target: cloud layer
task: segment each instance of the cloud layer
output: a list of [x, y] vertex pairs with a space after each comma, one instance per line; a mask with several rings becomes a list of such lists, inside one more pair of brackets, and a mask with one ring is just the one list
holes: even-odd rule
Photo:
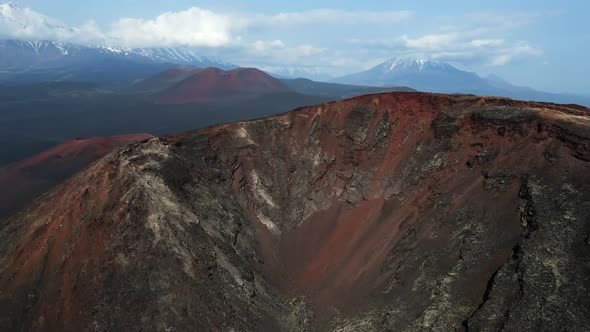
[[28, 8], [22, 8], [9, 3], [0, 5], [0, 37], [3, 38], [26, 39], [24, 40], [35, 39], [68, 40], [74, 38], [79, 32], [60, 21], [38, 13]]
[[109, 25], [107, 29], [102, 29], [92, 21], [78, 27], [70, 27], [60, 21], [40, 14], [30, 9], [9, 5], [0, 5], [0, 38], [31, 39], [45, 39], [91, 45], [105, 44], [129, 48], [186, 46], [201, 49], [203, 53], [220, 56], [239, 64], [266, 67], [312, 68], [338, 74], [354, 69], [359, 70], [391, 57], [399, 55], [416, 55], [461, 63], [467, 65], [474, 64], [494, 66], [502, 66], [511, 62], [540, 55], [543, 51], [526, 41], [510, 38], [511, 32], [536, 20], [539, 15], [534, 13], [519, 13], [506, 15], [491, 13], [482, 13], [461, 17], [439, 17], [434, 31], [421, 34], [399, 28], [403, 24], [415, 22], [414, 26], [419, 25], [420, 17], [412, 11], [350, 11], [335, 9], [320, 9], [272, 14], [221, 13], [197, 7], [177, 12], [167, 12], [153, 18], [121, 18]]
[[127, 47], [182, 46], [205, 47], [223, 47], [239, 41], [238, 35], [250, 29], [272, 29], [280, 27], [303, 25], [320, 25], [394, 24], [410, 18], [414, 14], [410, 11], [385, 11], [381, 12], [363, 11], [348, 11], [333, 9], [321, 9], [299, 12], [289, 12], [272, 15], [250, 14], [224, 14], [197, 7], [192, 7], [183, 11], [164, 13], [152, 19], [134, 18], [121, 18], [112, 23], [107, 31], [101, 31], [94, 22], [90, 22], [81, 27], [70, 27], [60, 21], [28, 9], [9, 4], [0, 6], [0, 36], [7, 38], [40, 39], [45, 38], [64, 42], [74, 40], [94, 43], [98, 40]]
[[[503, 66], [509, 63], [542, 55], [542, 50], [526, 41], [522, 40], [513, 40], [509, 37], [513, 31], [524, 25], [533, 23], [539, 14], [529, 13], [503, 14], [488, 13], [486, 14], [475, 14], [460, 18], [442, 18], [437, 32], [420, 35], [404, 34], [396, 37], [381, 39], [351, 39], [347, 41], [361, 52], [381, 55], [386, 58], [395, 55], [399, 55], [423, 57], [469, 65]], [[448, 22], [462, 22], [460, 24]]]
[[119, 45], [130, 47], [196, 46], [207, 47], [220, 47], [230, 44], [234, 38], [233, 34], [236, 28], [231, 17], [218, 14], [208, 10], [193, 7], [187, 10], [179, 12], [169, 12], [162, 14], [155, 18], [147, 20], [143, 19], [125, 18], [119, 20], [112, 24], [108, 36]]
[[415, 13], [406, 10], [398, 11], [349, 11], [334, 9], [316, 9], [302, 12], [291, 12], [281, 13], [274, 15], [255, 15], [250, 18], [245, 18], [253, 25], [266, 25], [270, 26], [283, 25], [333, 24], [342, 25], [351, 25], [366, 24], [370, 25], [385, 24], [385, 25], [399, 23], [412, 17]]

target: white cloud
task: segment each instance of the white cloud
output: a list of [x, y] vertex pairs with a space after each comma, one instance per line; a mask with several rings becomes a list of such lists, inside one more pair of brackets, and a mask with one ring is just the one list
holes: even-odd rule
[[260, 40], [255, 41], [252, 45], [256, 51], [260, 51], [263, 52], [271, 49], [278, 48], [284, 48], [285, 44], [280, 40], [274, 40], [269, 42]]
[[[438, 32], [415, 36], [410, 36], [406, 34], [388, 39], [366, 40], [356, 39], [348, 40], [351, 44], [365, 49], [367, 53], [389, 57], [397, 55], [403, 55], [425, 57], [469, 65], [503, 66], [509, 63], [536, 56], [541, 55], [542, 51], [538, 48], [525, 41], [514, 41], [509, 38], [512, 31], [523, 25], [532, 23], [539, 16], [535, 14], [518, 13], [514, 14], [495, 14], [488, 13], [469, 15], [461, 19], [457, 18], [441, 18], [443, 23]], [[459, 24], [453, 24], [448, 22], [462, 22]]]
[[449, 45], [457, 40], [458, 36], [455, 34], [430, 34], [432, 35], [427, 35], [413, 39], [408, 37], [407, 35], [404, 35], [400, 38], [403, 44], [408, 48], [413, 49], [430, 50], [430, 51], [443, 49]]
[[22, 8], [9, 3], [0, 5], [0, 37], [5, 38], [26, 39], [52, 39], [56, 40], [71, 39], [78, 33], [76, 29], [70, 27], [60, 21], [38, 13], [28, 8]]
[[493, 59], [492, 64], [496, 66], [502, 66], [508, 63], [512, 58], [513, 57], [509, 54], [502, 54], [504, 55], [499, 55], [494, 58]]
[[495, 46], [500, 46], [505, 43], [503, 39], [475, 39], [470, 42], [471, 45], [475, 47]]
[[379, 24], [396, 24], [413, 16], [412, 11], [349, 11], [334, 9], [317, 9], [308, 11], [280, 13], [272, 15], [250, 14], [224, 14], [193, 6], [185, 11], [167, 12], [151, 19], [135, 18], [121, 18], [112, 23], [107, 31], [101, 31], [93, 21], [79, 27], [70, 27], [59, 21], [43, 15], [30, 9], [11, 5], [3, 5], [0, 9], [0, 36], [7, 38], [32, 39], [48, 39], [60, 41], [73, 41], [89, 44], [100, 42], [127, 47], [185, 46], [218, 48], [234, 44], [240, 40], [239, 34], [250, 29], [263, 29], [271, 31], [276, 28], [299, 25], [360, 24], [374, 25]]
[[124, 18], [117, 21], [112, 25], [108, 34], [112, 39], [123, 46], [134, 47], [178, 46], [222, 47], [234, 41], [233, 31], [235, 28], [230, 17], [199, 8], [193, 7], [187, 10], [179, 12], [168, 12], [150, 20], [131, 18]]
[[271, 30], [287, 26], [308, 25], [347, 24], [395, 24], [411, 17], [413, 13], [409, 11], [385, 11], [381, 12], [363, 11], [347, 11], [332, 9], [321, 9], [299, 12], [291, 12], [272, 15], [248, 14], [221, 14], [195, 7], [183, 11], [166, 13], [150, 20], [127, 18], [120, 19], [112, 25], [109, 34], [114, 40], [127, 46], [174, 46], [178, 45], [193, 46], [218, 47], [226, 46], [238, 40], [237, 35], [250, 29], [262, 29]]
[[[165, 47], [186, 46], [196, 48], [208, 55], [215, 55], [239, 64], [255, 66], [313, 68], [318, 71], [323, 70], [335, 75], [366, 67], [384, 59], [399, 55], [416, 55], [457, 62], [467, 65], [473, 64], [499, 66], [541, 54], [540, 49], [526, 41], [510, 39], [511, 32], [525, 24], [533, 23], [540, 15], [535, 13], [479, 13], [456, 17], [433, 18], [438, 29], [420, 34], [402, 30], [398, 24], [407, 21], [416, 15], [411, 11], [351, 11], [335, 9], [318, 9], [306, 11], [271, 14], [241, 13], [222, 13], [196, 7], [181, 11], [164, 13], [153, 18], [120, 18], [103, 30], [93, 21], [78, 27], [70, 27], [59, 21], [35, 12], [30, 9], [5, 5], [0, 7], [0, 38], [43, 39], [94, 45], [103, 44], [126, 47]], [[306, 39], [300, 31], [305, 29], [316, 44]], [[392, 36], [387, 39], [370, 39], [387, 35]], [[346, 43], [348, 36], [357, 38]]]
[[384, 25], [400, 23], [412, 17], [415, 13], [406, 10], [398, 11], [350, 11], [335, 9], [316, 9], [302, 12], [291, 12], [281, 13], [274, 15], [256, 15], [250, 19], [250, 24], [257, 25], [295, 25], [318, 24], [328, 24], [349, 25], [364, 24], [375, 25], [379, 24]]
[[315, 58], [328, 50], [316, 47], [310, 44], [287, 45], [283, 41], [279, 40], [267, 41], [258, 40], [250, 44], [244, 43], [239, 46], [239, 54], [243, 63], [266, 63], [267, 65], [278, 64], [298, 63], [301, 64], [307, 62], [308, 66], [314, 64]]
[[521, 42], [517, 44], [505, 49], [500, 50], [501, 54], [496, 55], [492, 60], [491, 64], [497, 66], [502, 66], [507, 64], [512, 61], [531, 57], [532, 56], [538, 56], [542, 54], [542, 51], [539, 49], [531, 46], [525, 42]]

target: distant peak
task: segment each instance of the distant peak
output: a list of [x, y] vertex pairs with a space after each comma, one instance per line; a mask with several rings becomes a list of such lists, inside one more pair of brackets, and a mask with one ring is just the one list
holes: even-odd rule
[[434, 63], [441, 63], [437, 60], [435, 60], [431, 58], [426, 57], [422, 57], [402, 56], [396, 56], [387, 61], [389, 63], [425, 63], [429, 62]]
[[447, 64], [438, 60], [426, 57], [397, 56], [385, 62], [378, 66], [383, 68], [387, 71], [392, 71], [400, 69], [405, 69], [422, 70], [426, 68], [441, 68], [451, 66]]
[[419, 61], [424, 62], [429, 61], [433, 61], [430, 57], [418, 56], [400, 55], [401, 56], [396, 56], [389, 60], [392, 61], [415, 61], [413, 62]]

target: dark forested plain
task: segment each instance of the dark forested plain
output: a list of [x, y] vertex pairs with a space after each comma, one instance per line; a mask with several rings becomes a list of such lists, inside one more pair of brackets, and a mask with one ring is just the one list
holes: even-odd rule
[[257, 118], [285, 112], [297, 107], [319, 103], [330, 100], [331, 96], [313, 96], [290, 92], [263, 96], [236, 104], [221, 101], [209, 103], [198, 103], [179, 105], [156, 104], [145, 95], [120, 92], [102, 89], [90, 83], [75, 84], [59, 84], [59, 88], [49, 89], [38, 84], [33, 90], [29, 85], [5, 87], [0, 94], [0, 145], [2, 149], [0, 156], [0, 166], [12, 163], [38, 153], [50, 147], [74, 138], [116, 135], [134, 133], [149, 133], [155, 135], [160, 135], [199, 128], [220, 123]]

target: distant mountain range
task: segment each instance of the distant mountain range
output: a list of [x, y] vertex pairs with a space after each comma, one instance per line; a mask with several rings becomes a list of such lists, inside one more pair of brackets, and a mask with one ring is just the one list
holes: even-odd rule
[[397, 57], [364, 71], [333, 80], [338, 83], [377, 86], [394, 85], [402, 85], [411, 86], [419, 90], [437, 92], [463, 92], [476, 86], [482, 86], [486, 84], [485, 80], [473, 73], [462, 71], [446, 63], [434, 60], [418, 59], [401, 57]]
[[352, 85], [333, 83], [329, 83], [313, 81], [305, 78], [299, 78], [295, 79], [281, 79], [281, 81], [294, 91], [304, 94], [329, 97], [339, 99], [350, 98], [366, 94], [397, 91], [408, 92], [417, 91], [414, 89], [403, 86], [381, 86], [383, 87], [367, 86]]
[[583, 96], [571, 94], [561, 94], [538, 91], [527, 87], [521, 87], [513, 85], [497, 76], [493, 75], [482, 77], [475, 73], [461, 70], [448, 63], [435, 60], [410, 58], [411, 57], [396, 57], [368, 70], [332, 80], [337, 83], [370, 86], [386, 86], [390, 85], [407, 86], [423, 91], [446, 93], [468, 93], [482, 95], [491, 95], [521, 99], [560, 103], [573, 103], [590, 106], [590, 96]]
[[[124, 48], [107, 45], [85, 46], [70, 42], [61, 42], [50, 40], [26, 40], [4, 39], [0, 41], [0, 82], [13, 82], [62, 81], [66, 80], [75, 81], [87, 80], [97, 82], [124, 82], [145, 78], [168, 68], [177, 66], [216, 67], [223, 69], [232, 69], [238, 67], [215, 57], [203, 56], [196, 50], [188, 47], [166, 48]], [[4, 26], [15, 27], [23, 31], [25, 37], [28, 30], [41, 26], [55, 36], [67, 36], [75, 33], [76, 29], [50, 18], [21, 7], [13, 3], [0, 4], [0, 27]]]
[[183, 72], [179, 72], [179, 82], [166, 89], [158, 94], [155, 101], [162, 104], [185, 104], [190, 103], [224, 101], [224, 102], [255, 99], [262, 96], [294, 92], [283, 83], [277, 79], [272, 77], [264, 72], [254, 68], [240, 68], [227, 71], [216, 68], [207, 68], [187, 74]]
[[[128, 84], [149, 78], [168, 69], [180, 67], [191, 68], [203, 68], [214, 67], [223, 70], [235, 69], [239, 67], [215, 57], [203, 56], [198, 50], [188, 47], [164, 48], [125, 48], [112, 46], [105, 42], [101, 45], [93, 46], [80, 45], [73, 42], [60, 42], [49, 40], [34, 41], [9, 39], [2, 40], [2, 31], [0, 31], [0, 84], [31, 83], [46, 81], [84, 81], [102, 84]], [[340, 96], [355, 95], [362, 90], [377, 92], [400, 86], [408, 87], [422, 91], [449, 93], [468, 93], [482, 95], [491, 95], [521, 99], [561, 103], [573, 103], [590, 106], [590, 96], [550, 93], [513, 85], [494, 75], [482, 77], [475, 73], [461, 70], [448, 63], [436, 60], [405, 57], [396, 57], [365, 71], [330, 80], [334, 83], [341, 83], [347, 86], [317, 86], [318, 80], [328, 81], [329, 77], [323, 75], [320, 67], [308, 66], [264, 66], [260, 68], [272, 76], [281, 79], [308, 78], [317, 82], [295, 81], [289, 83], [297, 89], [303, 89], [307, 94], [321, 95], [327, 92], [331, 95], [335, 92]], [[43, 31], [50, 31], [49, 35], [64, 41], [63, 36], [74, 36], [80, 31], [59, 21], [14, 4], [14, 3], [0, 5], [0, 27], [10, 27], [22, 30], [23, 39], [29, 39], [26, 31], [34, 31], [41, 26]], [[362, 87], [350, 89], [351, 84]]]
[[61, 43], [50, 41], [1, 40], [0, 45], [0, 66], [5, 69], [24, 69], [57, 67], [61, 65], [69, 65], [86, 62], [99, 61], [108, 59], [126, 61], [134, 61], [142, 63], [166, 63], [180, 65], [188, 65], [201, 67], [236, 68], [237, 66], [223, 61], [214, 57], [200, 56], [197, 52], [188, 48], [148, 48], [130, 49], [102, 46], [89, 47], [68, 43]]
[[141, 93], [155, 97], [151, 99], [162, 104], [177, 104], [198, 103], [216, 101], [233, 101], [257, 98], [263, 95], [273, 95], [285, 93], [294, 93], [322, 97], [330, 99], [338, 99], [349, 98], [365, 94], [396, 91], [416, 91], [407, 87], [372, 87], [320, 82], [302, 78], [294, 79], [278, 79], [256, 68], [239, 68], [226, 71], [216, 68], [172, 68], [146, 79], [138, 81], [132, 84], [129, 91], [135, 93]]
[[47, 41], [1, 40], [0, 45], [0, 82], [27, 82], [49, 80], [86, 80], [98, 82], [130, 81], [147, 77], [168, 68], [179, 66], [214, 67], [225, 69], [237, 68], [237, 66], [213, 57], [199, 56], [196, 51], [186, 48], [166, 48], [124, 49], [112, 47], [97, 46], [93, 47]]
[[[236, 69], [238, 66], [214, 57], [201, 56], [194, 50], [187, 48], [160, 48], [126, 49], [102, 46], [84, 46], [68, 43], [44, 41], [0, 40], [0, 83], [8, 84], [47, 81], [87, 81], [101, 83], [111, 83], [116, 82], [127, 83], [145, 79], [169, 69], [178, 67], [199, 68], [215, 67], [224, 70]], [[339, 83], [349, 86], [375, 87], [366, 93], [385, 91], [390, 87], [406, 86], [421, 91], [448, 93], [469, 93], [481, 95], [491, 95], [531, 100], [560, 103], [573, 103], [590, 106], [590, 97], [571, 94], [561, 94], [538, 91], [527, 87], [516, 86], [494, 75], [482, 77], [475, 73], [461, 70], [447, 63], [434, 60], [403, 58], [394, 58], [368, 70], [332, 80], [332, 83]], [[323, 94], [330, 87], [322, 86], [319, 93], [314, 93], [313, 87], [303, 81], [291, 82], [313, 94]], [[289, 76], [277, 75], [271, 72], [273, 76], [288, 80]], [[358, 89], [353, 89], [350, 96], [357, 95]], [[344, 92], [340, 95], [345, 96], [349, 92]], [[340, 90], [344, 87], [335, 87]]]

